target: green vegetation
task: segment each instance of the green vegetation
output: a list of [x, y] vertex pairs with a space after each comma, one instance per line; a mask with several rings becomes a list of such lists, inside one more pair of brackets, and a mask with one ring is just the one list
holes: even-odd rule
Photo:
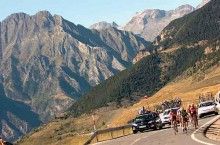
[[182, 48], [170, 53], [161, 53], [152, 55], [145, 58], [136, 64], [131, 68], [123, 71], [117, 75], [108, 79], [108, 80], [101, 84], [95, 87], [70, 108], [70, 112], [75, 115], [78, 115], [83, 113], [87, 113], [95, 109], [105, 106], [107, 106], [109, 102], [117, 102], [118, 105], [121, 105], [122, 98], [125, 98], [132, 102], [134, 99], [135, 95], [140, 96], [146, 95], [150, 96], [160, 89], [169, 82], [176, 78], [176, 77], [189, 70], [192, 70], [187, 74], [189, 75], [210, 67], [217, 63], [220, 59], [219, 55], [219, 51], [217, 51], [208, 55], [204, 55], [204, 48], [196, 47], [198, 48]]
[[165, 36], [166, 39], [162, 41], [160, 45], [162, 45], [166, 48], [171, 45], [174, 44], [188, 44], [197, 42], [203, 40], [219, 40], [220, 38], [220, 12], [219, 14], [220, 6], [220, 1], [218, 0], [212, 0], [209, 4], [198, 10], [193, 12], [190, 14], [178, 19], [171, 22], [163, 31], [163, 32], [167, 32], [167, 36]]

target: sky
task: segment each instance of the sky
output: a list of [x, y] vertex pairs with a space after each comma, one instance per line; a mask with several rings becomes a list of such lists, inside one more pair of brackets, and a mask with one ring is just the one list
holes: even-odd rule
[[13, 13], [23, 12], [28, 14], [33, 15], [39, 11], [44, 10], [51, 12], [51, 14], [56, 14], [60, 15], [66, 19], [76, 24], [80, 24], [89, 27], [90, 25], [100, 21], [115, 22], [120, 25], [124, 25], [126, 23], [130, 20], [132, 16], [134, 16], [136, 12], [140, 12], [146, 9], [158, 9], [169, 10], [174, 9], [181, 5], [185, 4], [189, 4], [193, 6], [197, 6], [203, 0], [0, 0], [0, 7], [1, 5], [0, 14], [0, 21], [4, 20], [8, 16]]

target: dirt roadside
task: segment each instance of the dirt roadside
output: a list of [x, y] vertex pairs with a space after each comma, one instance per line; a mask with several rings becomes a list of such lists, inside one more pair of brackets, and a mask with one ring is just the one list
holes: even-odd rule
[[212, 140], [219, 141], [220, 143], [220, 119], [219, 119], [213, 123], [208, 129], [206, 133], [206, 137]]

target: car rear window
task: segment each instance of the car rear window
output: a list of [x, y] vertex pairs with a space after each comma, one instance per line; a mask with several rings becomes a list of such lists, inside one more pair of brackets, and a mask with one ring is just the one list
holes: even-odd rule
[[148, 120], [152, 119], [152, 115], [150, 114], [145, 115], [139, 116], [135, 118], [135, 122], [140, 122], [141, 121]]
[[211, 106], [214, 105], [214, 102], [208, 102], [200, 104], [200, 108], [201, 107]]

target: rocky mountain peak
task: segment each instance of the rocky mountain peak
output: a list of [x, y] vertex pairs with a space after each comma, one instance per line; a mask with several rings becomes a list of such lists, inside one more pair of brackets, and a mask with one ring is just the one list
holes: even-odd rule
[[94, 29], [99, 30], [110, 28], [112, 27], [117, 28], [119, 27], [117, 23], [114, 22], [110, 23], [103, 21], [101, 22], [99, 22], [94, 24], [90, 26], [90, 29]]
[[144, 11], [145, 16], [143, 17], [145, 18], [148, 17], [146, 18], [159, 19], [165, 16], [165, 11], [163, 10], [155, 9], [151, 9], [153, 10], [148, 10]]
[[180, 6], [179, 7], [172, 11], [170, 11], [171, 17], [175, 17], [173, 18], [176, 19], [185, 15], [194, 11], [196, 9], [194, 7], [188, 4]]
[[35, 14], [37, 17], [52, 17], [51, 13], [49, 11], [43, 10], [44, 11], [40, 11]]
[[195, 10], [195, 8], [190, 5], [183, 5], [173, 10], [168, 11], [156, 9], [148, 9], [142, 12], [136, 13], [136, 15], [124, 26], [124, 30], [133, 32], [134, 33], [140, 35], [146, 39], [146, 40], [153, 41], [158, 34], [173, 20], [181, 17]]
[[174, 10], [174, 13], [185, 13], [192, 12], [196, 9], [194, 7], [188, 4], [180, 6]]
[[184, 4], [186, 5], [182, 5], [175, 9], [175, 11], [186, 10], [194, 10], [196, 9], [192, 6], [188, 4]]
[[16, 13], [12, 14], [7, 17], [3, 20], [3, 23], [7, 23], [11, 21], [19, 22], [17, 21], [28, 19], [30, 16], [28, 14], [24, 13]]

